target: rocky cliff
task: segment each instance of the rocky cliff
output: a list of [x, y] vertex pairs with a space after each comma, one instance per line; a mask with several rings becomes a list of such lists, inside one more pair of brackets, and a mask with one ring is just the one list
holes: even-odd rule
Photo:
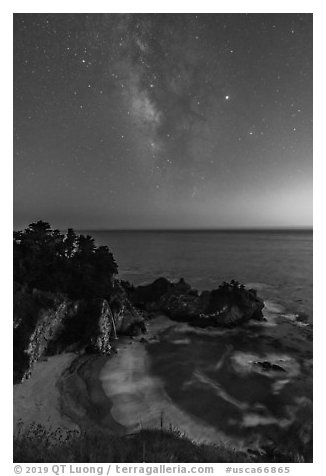
[[100, 353], [110, 353], [111, 347], [111, 340], [119, 334], [127, 334], [132, 335], [146, 330], [143, 319], [129, 301], [126, 293], [117, 281], [114, 290], [108, 300], [100, 298], [74, 301], [62, 295], [40, 291], [35, 289], [31, 292], [23, 288], [15, 289], [14, 296], [14, 381], [18, 382], [28, 378], [35, 362], [47, 356], [70, 351]]
[[235, 326], [252, 319], [263, 319], [262, 310], [265, 304], [257, 295], [255, 290], [247, 289], [235, 281], [224, 283], [214, 290], [199, 293], [182, 279], [178, 283], [173, 283], [164, 278], [160, 278], [148, 285], [135, 287], [126, 282], [115, 281], [108, 299], [96, 298], [73, 300], [61, 294], [41, 291], [35, 289], [31, 291], [23, 287], [16, 288], [14, 294], [14, 381], [21, 381], [29, 377], [34, 363], [44, 357], [65, 352], [92, 353], [110, 353], [112, 341], [120, 334], [133, 335], [146, 331], [144, 319], [136, 309], [154, 312], [160, 312], [175, 320], [188, 322], [192, 325], [203, 327], [210, 326]]

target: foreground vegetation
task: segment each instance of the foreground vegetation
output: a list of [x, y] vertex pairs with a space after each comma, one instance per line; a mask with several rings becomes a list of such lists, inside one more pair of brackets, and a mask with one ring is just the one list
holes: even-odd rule
[[89, 433], [79, 434], [73, 431], [58, 430], [54, 432], [49, 431], [41, 425], [33, 425], [14, 437], [14, 454], [13, 459], [15, 463], [49, 463], [53, 462], [70, 463], [103, 463], [107, 462], [124, 463], [229, 463], [262, 462], [305, 462], [304, 456], [290, 452], [286, 454], [278, 452], [274, 449], [266, 449], [262, 452], [251, 451], [247, 452], [238, 451], [226, 445], [196, 444], [190, 440], [178, 430], [171, 428], [167, 430], [142, 430], [136, 434], [124, 436], [111, 436], [104, 433]]

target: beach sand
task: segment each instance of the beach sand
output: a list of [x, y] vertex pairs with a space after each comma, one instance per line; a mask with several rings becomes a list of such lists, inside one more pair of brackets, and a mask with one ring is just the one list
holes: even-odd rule
[[60, 390], [60, 395], [61, 413], [68, 417], [77, 424], [81, 431], [87, 431], [88, 433], [100, 431], [111, 434], [125, 434], [125, 430], [123, 426], [116, 422], [111, 415], [112, 402], [105, 393], [99, 375], [100, 377], [102, 367], [115, 356], [100, 355], [96, 354], [92, 355], [85, 355], [78, 357], [64, 371], [61, 375], [58, 381], [58, 387]]
[[[105, 393], [112, 403], [111, 414], [115, 421], [125, 427], [127, 433], [132, 433], [144, 428], [167, 428], [174, 427], [185, 433], [187, 437], [198, 442], [219, 442], [227, 440], [226, 436], [218, 431], [213, 427], [190, 415], [174, 404], [166, 392], [162, 381], [151, 374], [149, 358], [143, 340], [139, 337], [132, 339], [122, 339], [117, 345], [118, 353], [105, 363], [100, 373], [100, 377]], [[156, 338], [156, 333], [177, 324], [163, 316], [159, 316], [150, 322], [148, 332], [145, 337], [148, 341]]]
[[77, 356], [72, 353], [67, 353], [50, 357], [35, 364], [30, 378], [22, 383], [14, 385], [13, 392], [13, 418], [14, 432], [17, 432], [21, 421], [25, 428], [33, 423], [41, 424], [48, 429], [54, 431], [58, 428], [73, 430], [78, 428], [76, 424], [68, 418], [61, 412], [60, 393], [57, 383], [62, 373], [71, 363]]
[[[192, 349], [191, 334], [204, 333], [203, 329], [190, 328], [186, 323], [176, 323], [164, 316], [158, 316], [147, 322], [148, 332], [136, 337], [121, 337], [112, 343], [114, 349], [111, 355], [86, 354], [82, 355], [71, 353], [50, 357], [36, 364], [29, 380], [14, 386], [14, 427], [17, 431], [21, 420], [25, 427], [32, 423], [40, 423], [53, 431], [58, 428], [116, 435], [131, 434], [146, 428], [177, 429], [193, 441], [228, 445], [241, 450], [249, 444], [243, 433], [250, 435], [250, 447], [259, 446], [259, 439], [255, 429], [258, 423], [274, 423], [282, 426], [286, 418], [290, 417], [289, 423], [295, 420], [297, 410], [301, 404], [286, 396], [287, 400], [292, 402], [293, 412], [270, 420], [270, 415], [274, 415], [273, 411], [268, 409], [269, 399], [264, 405], [264, 419], [258, 419], [256, 409], [254, 395], [238, 393], [241, 404], [228, 392], [196, 367], [195, 362], [204, 356], [192, 352], [203, 352], [202, 347]], [[279, 397], [280, 390], [285, 394], [289, 385], [289, 395], [295, 391], [300, 395], [303, 391], [296, 354], [290, 359], [291, 353], [299, 346], [306, 367], [309, 363], [311, 342], [295, 332], [296, 328], [285, 320], [287, 340], [285, 349], [281, 345], [271, 352], [280, 337], [280, 326], [268, 326], [268, 334], [265, 338], [263, 347], [255, 332], [255, 326], [242, 331], [237, 338], [236, 330], [213, 329], [209, 333], [219, 337], [219, 346], [211, 349], [218, 366], [225, 366], [225, 358], [231, 353], [227, 344], [230, 332], [238, 346], [225, 370], [221, 370], [219, 376], [223, 379], [231, 371], [241, 387], [243, 374], [249, 382], [256, 382], [258, 375], [261, 388], [272, 393], [281, 406], [283, 397]], [[287, 377], [270, 374], [261, 376], [252, 365], [252, 360], [259, 360], [261, 354], [273, 362], [282, 357], [282, 365], [287, 369]], [[170, 362], [156, 362], [156, 373], [152, 372], [153, 360], [153, 349], [158, 343], [163, 351], [167, 344], [158, 339], [159, 334], [169, 329], [169, 339], [173, 338]], [[223, 431], [225, 427], [229, 428], [228, 413], [223, 409], [231, 406], [244, 412], [243, 419], [239, 421], [239, 431], [227, 436]], [[186, 378], [180, 370], [180, 361], [172, 362], [176, 355], [175, 344], [185, 346], [183, 357], [190, 367]], [[197, 382], [211, 394], [215, 404], [208, 407], [207, 399], [202, 401], [198, 389]], [[246, 348], [246, 342], [252, 342], [258, 353], [251, 355]], [[252, 418], [250, 423], [251, 433], [247, 432], [248, 418]], [[185, 385], [193, 385], [194, 391], [185, 389]], [[245, 345], [240, 336], [246, 333]], [[161, 368], [161, 379], [158, 375], [157, 368]], [[256, 422], [252, 426], [253, 415]]]
[[112, 404], [104, 392], [99, 376], [102, 367], [110, 357], [105, 355], [85, 355], [79, 356], [73, 353], [67, 353], [49, 357], [35, 364], [30, 378], [22, 383], [14, 385], [14, 396], [13, 400], [14, 414], [14, 434], [27, 428], [32, 424], [42, 424], [49, 432], [55, 432], [59, 429], [67, 431], [85, 431], [89, 432], [102, 430], [109, 433], [124, 434], [124, 428], [111, 417], [110, 411]]
[[176, 324], [164, 316], [159, 316], [148, 323], [148, 333], [134, 338], [122, 337], [114, 343], [116, 350], [110, 356], [102, 355], [86, 355], [78, 356], [73, 353], [52, 356], [35, 364], [31, 377], [21, 384], [14, 385], [14, 431], [18, 430], [20, 421], [25, 428], [32, 423], [40, 423], [53, 432], [58, 428], [81, 431], [96, 432], [101, 431], [106, 433], [122, 435], [133, 433], [143, 428], [177, 428], [191, 439], [202, 442], [215, 442], [225, 440], [225, 436], [210, 426], [183, 411], [173, 403], [165, 391], [162, 381], [158, 378], [151, 375], [149, 357], [146, 350], [146, 342], [156, 338], [156, 334]]

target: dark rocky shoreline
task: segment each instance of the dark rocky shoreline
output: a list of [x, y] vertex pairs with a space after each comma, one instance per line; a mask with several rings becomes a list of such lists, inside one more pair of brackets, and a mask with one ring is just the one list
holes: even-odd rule
[[[102, 433], [115, 439], [129, 431], [139, 433], [139, 414], [147, 425], [157, 424], [162, 410], [194, 439], [203, 431], [203, 424], [198, 431], [198, 421], [205, 421], [204, 436], [210, 435], [212, 443], [218, 441], [217, 432], [231, 424], [226, 419], [247, 410], [250, 426], [253, 419], [279, 424], [272, 412], [256, 407], [255, 389], [267, 396], [268, 403], [276, 404], [274, 396], [294, 377], [285, 401], [290, 402], [302, 391], [303, 374], [310, 378], [311, 342], [302, 343], [291, 327], [294, 323], [282, 323], [281, 319], [263, 315], [264, 303], [254, 289], [248, 289], [237, 281], [224, 282], [212, 290], [199, 292], [182, 279], [172, 282], [162, 277], [147, 285], [135, 286], [128, 282], [116, 279], [118, 268], [108, 246], [96, 246], [93, 237], [76, 234], [71, 228], [66, 234], [51, 229], [48, 223], [40, 221], [30, 225], [24, 232], [14, 232], [14, 384], [14, 420], [33, 424], [37, 431], [22, 439], [38, 446], [38, 425], [64, 427], [69, 431], [87, 432], [97, 437]], [[202, 415], [196, 401], [204, 399], [208, 399]], [[303, 345], [299, 362], [290, 356], [298, 351], [298, 345]], [[243, 432], [248, 433], [240, 418], [236, 424]], [[283, 355], [275, 355], [278, 349], [290, 354], [284, 361]], [[283, 372], [286, 380], [278, 381]], [[278, 404], [283, 408], [282, 395]], [[173, 437], [179, 444], [183, 439]], [[189, 420], [190, 412], [196, 419]], [[311, 400], [308, 392], [305, 402]], [[17, 447], [22, 448], [17, 439]]]
[[[172, 320], [186, 322], [197, 327], [232, 327], [240, 325], [252, 319], [260, 321], [264, 319], [262, 312], [264, 304], [253, 288], [248, 290], [237, 282], [223, 283], [216, 290], [198, 292], [181, 278], [177, 283], [173, 283], [164, 278], [160, 278], [148, 285], [135, 287], [127, 282], [114, 280], [109, 299], [87, 299], [74, 301], [63, 295], [45, 292], [34, 289], [31, 293], [23, 288], [18, 288], [15, 293], [15, 308], [19, 312], [14, 312], [14, 338], [16, 343], [14, 358], [14, 381], [19, 382], [29, 377], [34, 364], [41, 358], [66, 352], [72, 352], [92, 354], [110, 354], [112, 341], [119, 335], [135, 335], [146, 332], [146, 320], [142, 314], [148, 315], [158, 313], [166, 315]], [[32, 307], [33, 313], [27, 325], [25, 319], [21, 318], [21, 310], [23, 306]]]
[[152, 312], [159, 312], [165, 314], [170, 318], [177, 321], [183, 321], [199, 327], [230, 327], [238, 325], [251, 319], [260, 320], [264, 319], [262, 312], [265, 303], [257, 295], [256, 289], [247, 289], [237, 281], [225, 282], [216, 289], [199, 292], [193, 288], [181, 278], [177, 283], [173, 283], [164, 278], [160, 278], [148, 285], [135, 287], [126, 282], [122, 282], [130, 300], [135, 307]]

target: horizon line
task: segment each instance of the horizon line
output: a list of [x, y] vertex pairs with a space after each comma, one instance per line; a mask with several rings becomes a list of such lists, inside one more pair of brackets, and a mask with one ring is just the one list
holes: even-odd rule
[[[228, 232], [273, 231], [313, 231], [313, 225], [304, 225], [282, 226], [259, 226], [237, 227], [217, 227], [177, 228], [127, 228], [128, 227], [114, 228], [80, 227], [76, 226], [62, 226], [54, 227], [50, 224], [51, 228], [56, 228], [62, 231], [71, 228], [79, 232]], [[30, 224], [23, 226], [13, 226], [13, 231], [22, 230], [28, 227], [32, 222]]]
[[252, 231], [313, 231], [313, 225], [306, 225], [304, 226], [285, 226], [256, 227], [232, 227], [214, 228], [110, 228], [76, 228], [77, 231], [110, 232], [221, 232]]

